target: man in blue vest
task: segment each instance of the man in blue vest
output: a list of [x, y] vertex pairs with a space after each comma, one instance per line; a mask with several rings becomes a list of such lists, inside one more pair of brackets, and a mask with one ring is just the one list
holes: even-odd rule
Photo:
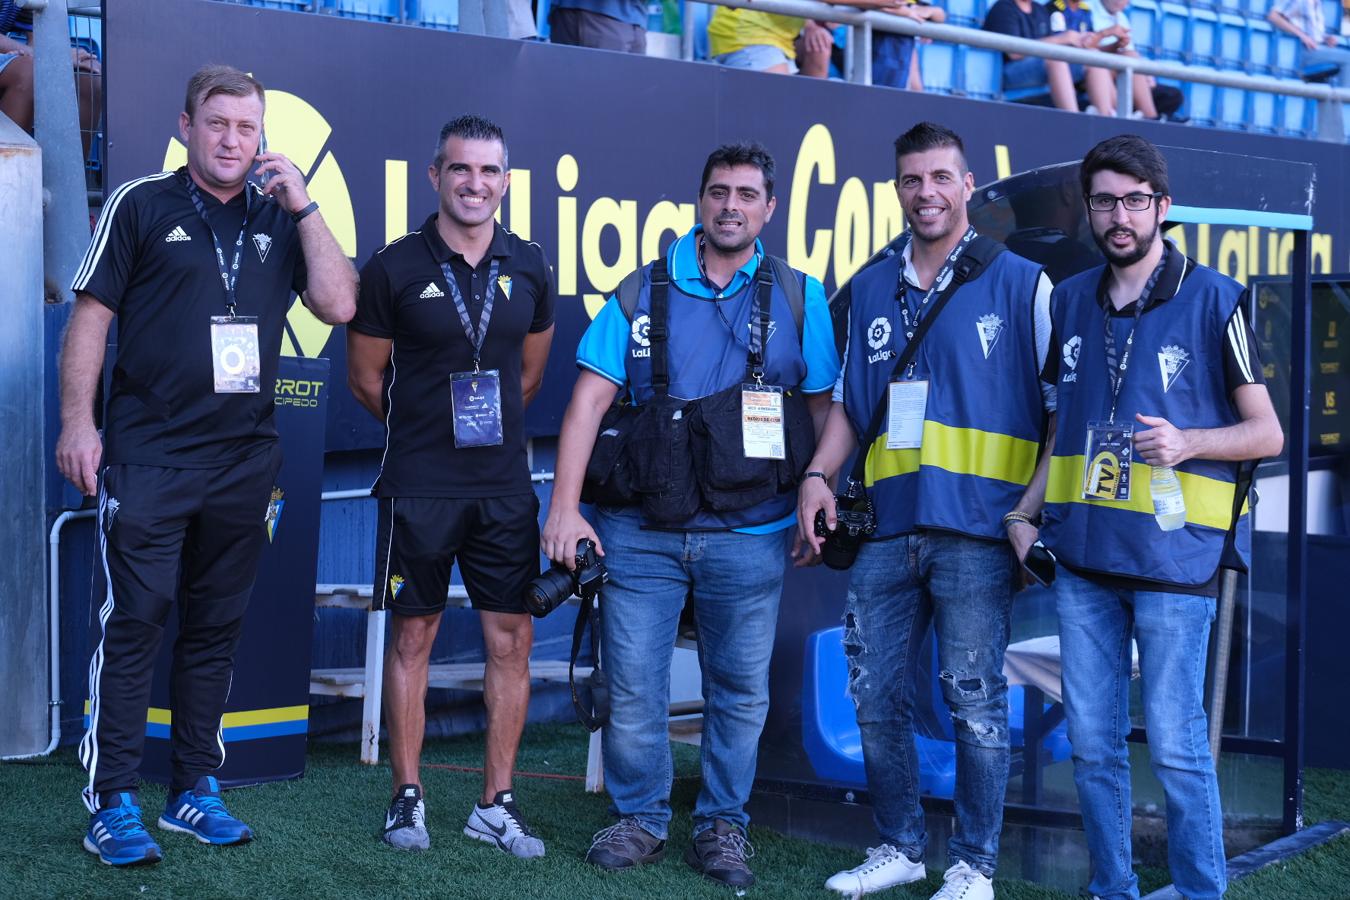
[[[914, 667], [931, 620], [936, 633], [941, 689], [955, 728], [958, 780], [954, 797], [956, 818], [943, 885], [934, 899], [991, 900], [1009, 758], [1007, 688], [1002, 669], [1017, 568], [1003, 519], [1022, 502], [1027, 483], [1045, 476], [1036, 459], [1054, 410], [1054, 390], [1037, 382], [1050, 340], [1048, 305], [1051, 287], [1040, 267], [975, 234], [965, 210], [975, 186], [960, 137], [944, 126], [924, 122], [896, 139], [897, 190], [910, 230], [901, 250], [854, 275], [849, 284], [849, 324], [844, 366], [824, 433], [800, 493], [799, 536], [821, 548], [814, 524], [821, 510], [831, 531], [836, 528], [836, 505], [827, 482], [864, 441], [862, 487], [875, 510], [876, 529], [856, 555], [846, 602], [844, 643], [876, 824], [883, 840], [860, 865], [830, 877], [827, 888], [854, 896], [925, 878], [925, 834], [913, 724]], [[880, 428], [868, 426], [880, 414]]]
[[[1051, 298], [1056, 347], [1042, 377], [1059, 389], [1058, 438], [1053, 446], [1039, 537], [1061, 563], [1054, 587], [1061, 630], [1062, 682], [1077, 785], [1093, 869], [1090, 891], [1105, 900], [1139, 897], [1137, 878], [1131, 867], [1131, 784], [1127, 745], [1132, 636], [1138, 646], [1144, 713], [1154, 773], [1166, 792], [1170, 869], [1176, 889], [1192, 900], [1220, 898], [1227, 887], [1219, 794], [1201, 698], [1221, 559], [1244, 565], [1250, 545], [1245, 519], [1234, 525], [1239, 462], [1277, 455], [1284, 442], [1245, 314], [1248, 294], [1240, 284], [1189, 259], [1160, 233], [1171, 202], [1166, 162], [1157, 149], [1142, 137], [1126, 134], [1099, 143], [1083, 160], [1080, 177], [1093, 236], [1108, 262], [1063, 281]], [[1037, 537], [1033, 521], [1011, 523], [1021, 545]]]
[[[586, 861], [606, 870], [630, 869], [663, 858], [671, 815], [672, 766], [667, 723], [671, 657], [681, 611], [690, 597], [696, 615], [705, 698], [701, 786], [694, 812], [694, 839], [684, 858], [701, 875], [738, 888], [752, 884], [744, 807], [754, 779], [758, 744], [768, 707], [768, 674], [798, 478], [811, 454], [839, 368], [828, 308], [821, 283], [768, 256], [757, 237], [775, 209], [773, 159], [758, 144], [732, 144], [714, 150], [704, 168], [699, 194], [700, 223], [673, 243], [663, 257], [630, 276], [633, 296], [623, 284], [587, 329], [577, 349], [579, 376], [561, 428], [556, 478], [541, 544], [551, 559], [571, 565], [580, 539], [594, 540], [610, 575], [603, 592], [603, 662], [609, 675], [611, 709], [604, 742], [604, 775], [619, 822], [597, 834]], [[640, 506], [595, 506], [593, 527], [578, 511], [581, 492], [603, 417], [620, 394], [640, 412], [631, 456], [640, 483], [656, 468], [671, 474], [657, 479], [682, 490], [643, 494]], [[741, 485], [754, 500], [748, 506], [729, 498], [731, 485], [720, 480], [733, 471], [756, 472], [766, 473]], [[708, 445], [717, 465], [690, 450], [691, 442]], [[680, 493], [676, 509], [661, 509], [671, 493]], [[782, 463], [793, 471], [775, 476]]]

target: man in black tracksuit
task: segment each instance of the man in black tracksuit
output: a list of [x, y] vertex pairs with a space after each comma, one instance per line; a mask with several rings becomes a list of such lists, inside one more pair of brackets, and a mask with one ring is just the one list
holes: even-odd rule
[[[342, 324], [355, 313], [356, 274], [308, 195], [302, 173], [279, 153], [259, 153], [265, 94], [258, 81], [230, 67], [211, 66], [192, 76], [179, 126], [189, 161], [184, 168], [128, 182], [110, 194], [73, 285], [77, 300], [64, 340], [60, 364], [62, 429], [55, 453], [61, 472], [86, 495], [98, 494], [99, 523], [94, 598], [101, 633], [89, 669], [90, 721], [79, 752], [90, 777], [82, 793], [92, 817], [83, 847], [111, 866], [156, 862], [162, 852], [142, 825], [136, 795], [153, 671], [164, 622], [176, 600], [179, 626], [172, 671], [172, 783], [160, 828], [192, 834], [205, 844], [234, 844], [252, 839], [251, 829], [228, 814], [211, 773], [225, 761], [220, 724], [232, 677], [233, 658], [263, 545], [268, 500], [281, 462], [273, 413], [273, 392], [285, 316], [295, 292], [323, 322]], [[102, 373], [108, 328], [118, 318], [117, 350], [102, 436], [94, 424], [94, 396]], [[267, 183], [262, 189], [245, 182], [253, 165]]]

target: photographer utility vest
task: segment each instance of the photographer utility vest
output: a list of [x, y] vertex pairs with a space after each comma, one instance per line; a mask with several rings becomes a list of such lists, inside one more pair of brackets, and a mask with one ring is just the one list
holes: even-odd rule
[[[1175, 466], [1186, 505], [1185, 528], [1165, 532], [1156, 523], [1150, 488], [1151, 467], [1136, 457], [1131, 464], [1129, 500], [1083, 500], [1085, 438], [1089, 422], [1107, 419], [1112, 404], [1104, 334], [1108, 316], [1097, 296], [1105, 267], [1097, 266], [1064, 281], [1053, 293], [1052, 316], [1060, 353], [1057, 433], [1043, 511], [1042, 540], [1060, 560], [1075, 570], [1189, 586], [1204, 585], [1216, 574], [1232, 522], [1238, 463], [1192, 459]], [[1173, 247], [1155, 292], [1135, 325], [1130, 359], [1120, 391], [1115, 420], [1134, 424], [1136, 434], [1147, 427], [1135, 421], [1135, 413], [1165, 418], [1179, 429], [1224, 427], [1240, 422], [1225, 385], [1223, 349], [1229, 322], [1244, 290], [1240, 284], [1190, 260]], [[1235, 547], [1243, 565], [1249, 560], [1250, 536], [1244, 511], [1237, 530]], [[1116, 346], [1123, 349], [1125, 340], [1117, 335]]]
[[[640, 278], [630, 316], [631, 328], [625, 364], [631, 399], [651, 425], [659, 408], [665, 427], [658, 430], [639, 423], [627, 448], [636, 487], [666, 486], [675, 502], [651, 504], [651, 491], [643, 490], [644, 519], [649, 526], [685, 530], [720, 530], [764, 524], [789, 516], [795, 506], [797, 481], [814, 452], [814, 430], [799, 387], [808, 372], [799, 337], [801, 274], [763, 256], [756, 275], [737, 295], [714, 300], [683, 293], [669, 277], [664, 258], [646, 266], [629, 278]], [[741, 385], [755, 382], [756, 371], [764, 384], [783, 387], [784, 461], [745, 459], [741, 446]], [[791, 300], [774, 272], [790, 272], [797, 303]], [[684, 485], [689, 478], [695, 485], [692, 493]], [[664, 518], [651, 515], [664, 508]]]
[[[885, 426], [866, 453], [864, 482], [877, 514], [876, 540], [932, 527], [987, 539], [1006, 539], [1001, 517], [1017, 503], [1035, 469], [1044, 421], [1034, 329], [1034, 304], [1041, 268], [1010, 252], [1000, 252], [971, 280], [958, 286], [916, 350], [912, 379], [929, 381], [920, 448], [888, 450]], [[907, 345], [905, 321], [897, 294], [904, 254], [897, 252], [853, 276], [843, 403], [856, 434], [863, 435], [878, 404], [885, 402], [895, 360]]]

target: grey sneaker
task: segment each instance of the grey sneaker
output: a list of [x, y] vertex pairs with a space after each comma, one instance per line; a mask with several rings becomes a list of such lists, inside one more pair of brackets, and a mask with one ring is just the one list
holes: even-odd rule
[[536, 858], [545, 856], [545, 848], [541, 839], [533, 833], [515, 806], [513, 792], [501, 791], [495, 796], [492, 804], [486, 807], [475, 804], [464, 829], [464, 834], [469, 837], [496, 845], [500, 849], [519, 858]]
[[615, 824], [599, 831], [593, 837], [593, 843], [585, 858], [586, 862], [609, 871], [629, 869], [660, 861], [665, 855], [666, 841], [658, 838], [646, 831], [635, 818], [625, 817]]
[[425, 826], [425, 810], [421, 790], [417, 785], [405, 784], [398, 789], [388, 809], [382, 839], [386, 843], [401, 850], [423, 851], [428, 850], [430, 845], [428, 832]]
[[721, 819], [715, 819], [713, 826], [698, 834], [684, 855], [688, 865], [707, 878], [722, 884], [739, 888], [749, 887], [755, 883], [755, 878], [746, 861], [755, 854], [754, 849], [740, 829]]

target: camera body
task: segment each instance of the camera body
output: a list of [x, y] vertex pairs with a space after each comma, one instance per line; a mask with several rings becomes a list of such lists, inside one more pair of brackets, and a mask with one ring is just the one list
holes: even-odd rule
[[574, 593], [585, 602], [593, 599], [608, 579], [607, 570], [596, 554], [595, 544], [587, 538], [578, 542], [574, 560], [576, 569], [570, 569], [564, 564], [555, 563], [546, 571], [531, 581], [525, 590], [524, 601], [529, 612], [537, 618], [542, 618], [567, 601]]
[[836, 496], [836, 528], [832, 532], [828, 527], [824, 510], [818, 511], [814, 523], [815, 534], [823, 538], [821, 556], [825, 565], [835, 570], [846, 570], [851, 567], [864, 540], [874, 534], [877, 524], [874, 506], [858, 482], [851, 480], [845, 492]]

